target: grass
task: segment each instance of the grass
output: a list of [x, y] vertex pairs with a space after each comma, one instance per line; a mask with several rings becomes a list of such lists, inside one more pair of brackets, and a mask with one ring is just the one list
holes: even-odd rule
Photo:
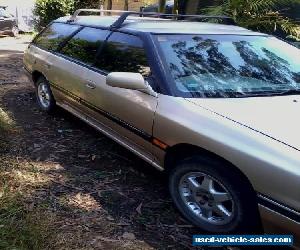
[[4, 110], [0, 108], [0, 249], [18, 249], [22, 250], [29, 249], [47, 249], [51, 240], [52, 233], [49, 226], [51, 221], [51, 215], [41, 207], [35, 207], [25, 201], [25, 196], [24, 187], [18, 178], [15, 178], [14, 174], [18, 169], [18, 165], [12, 157], [5, 154], [6, 151], [9, 150], [9, 144], [8, 135], [16, 131], [14, 122]]
[[[54, 217], [43, 205], [36, 205], [31, 197], [31, 189], [28, 176], [29, 178], [34, 174], [29, 171], [27, 172], [18, 172], [19, 165], [11, 158], [4, 156], [0, 156], [0, 249], [33, 249], [46, 249], [51, 245], [52, 237], [54, 234], [52, 224]], [[16, 175], [16, 173], [22, 173], [23, 179]]]
[[8, 147], [7, 134], [12, 131], [14, 127], [14, 123], [13, 121], [4, 110], [0, 108], [0, 153], [2, 153], [6, 151]]
[[51, 238], [51, 230], [48, 230], [49, 220], [49, 214], [45, 214], [42, 209], [37, 208], [30, 212], [22, 201], [22, 198], [17, 195], [13, 195], [10, 191], [5, 191], [0, 200], [0, 249], [46, 249], [48, 244], [47, 244]]
[[0, 107], [0, 136], [4, 137], [3, 136], [3, 135], [10, 131], [12, 131], [15, 126], [14, 122], [6, 112]]

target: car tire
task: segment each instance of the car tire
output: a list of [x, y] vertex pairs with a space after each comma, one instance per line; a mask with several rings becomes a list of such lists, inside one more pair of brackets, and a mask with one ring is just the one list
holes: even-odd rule
[[169, 178], [169, 188], [171, 196], [176, 206], [186, 219], [199, 228], [208, 233], [218, 233], [222, 234], [233, 233], [260, 233], [261, 229], [259, 216], [255, 193], [242, 175], [237, 171], [233, 170], [232, 166], [221, 161], [217, 161], [214, 159], [196, 156], [185, 159], [179, 162], [170, 173]]
[[38, 104], [41, 110], [46, 112], [48, 113], [52, 113], [56, 108], [56, 103], [52, 92], [50, 86], [49, 82], [47, 81], [45, 77], [40, 77], [36, 82], [36, 96]]

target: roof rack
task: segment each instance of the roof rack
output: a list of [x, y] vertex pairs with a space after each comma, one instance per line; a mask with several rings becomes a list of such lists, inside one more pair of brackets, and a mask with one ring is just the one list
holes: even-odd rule
[[76, 20], [77, 16], [79, 16], [82, 12], [99, 13], [99, 15], [106, 13], [128, 13], [131, 11], [117, 10], [110, 10], [94, 9], [79, 9], [75, 11], [73, 15], [72, 15], [68, 21], [68, 22], [72, 22]]
[[192, 15], [170, 14], [166, 14], [154, 12], [136, 12], [132, 11], [112, 10], [90, 9], [78, 9], [71, 17], [68, 21], [69, 22], [74, 22], [79, 14], [83, 12], [90, 12], [99, 13], [100, 15], [106, 13], [112, 13], [112, 14], [116, 13], [121, 14], [119, 18], [111, 25], [111, 29], [112, 28], [116, 29], [122, 27], [122, 25], [129, 16], [150, 17], [158, 18], [162, 18], [176, 20], [186, 20], [184, 19], [192, 20], [196, 20], [201, 22], [200, 20], [204, 21], [216, 19], [217, 20], [222, 20], [223, 24], [234, 25], [236, 24], [233, 18], [226, 16], [196, 15]]

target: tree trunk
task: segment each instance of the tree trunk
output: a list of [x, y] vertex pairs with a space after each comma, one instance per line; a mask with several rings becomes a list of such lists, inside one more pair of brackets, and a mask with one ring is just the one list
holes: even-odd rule
[[112, 0], [107, 0], [107, 10], [112, 10]]
[[159, 0], [159, 11], [160, 13], [164, 13], [165, 12], [166, 4], [166, 0]]
[[173, 13], [174, 14], [178, 14], [179, 12], [179, 0], [174, 0]]
[[124, 10], [127, 11], [129, 10], [129, 5], [128, 0], [124, 0]]

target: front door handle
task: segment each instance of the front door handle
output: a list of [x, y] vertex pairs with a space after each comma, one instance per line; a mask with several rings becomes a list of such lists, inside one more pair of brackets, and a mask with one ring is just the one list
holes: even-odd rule
[[96, 87], [97, 86], [93, 83], [91, 82], [87, 82], [89, 83], [86, 83], [86, 87], [90, 89], [95, 89]]

